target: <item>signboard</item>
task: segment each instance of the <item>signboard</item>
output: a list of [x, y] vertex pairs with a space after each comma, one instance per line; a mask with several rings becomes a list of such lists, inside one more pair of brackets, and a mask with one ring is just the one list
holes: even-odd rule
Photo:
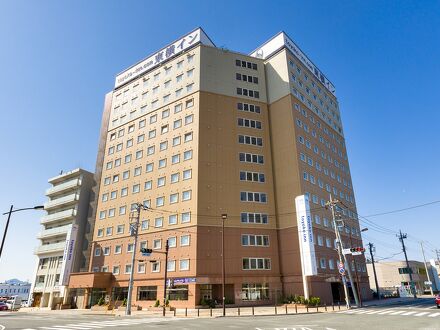
[[194, 283], [196, 282], [196, 278], [174, 278], [173, 280], [174, 284], [183, 284]]
[[344, 248], [342, 251], [344, 255], [351, 254], [352, 253], [350, 249], [351, 248]]
[[259, 48], [250, 54], [250, 56], [265, 59], [269, 57], [276, 52], [284, 47], [286, 47], [315, 77], [318, 80], [323, 84], [328, 91], [335, 95], [335, 87], [325, 76], [318, 68], [301, 50], [284, 32], [280, 32], [275, 36], [271, 39], [265, 43]]
[[61, 270], [60, 274], [59, 285], [68, 285], [70, 272], [72, 267], [74, 255], [76, 241], [77, 239], [78, 225], [72, 224], [70, 230], [67, 232], [65, 248], [64, 247], [63, 261]]
[[213, 43], [201, 28], [197, 28], [197, 29], [187, 34], [176, 41], [168, 45], [157, 52], [120, 73], [116, 76], [115, 83], [115, 88], [120, 86], [135, 78], [149, 70], [159, 65], [163, 62], [171, 58], [189, 48], [199, 43], [216, 47]]
[[295, 198], [296, 211], [297, 217], [298, 233], [301, 256], [301, 262], [303, 270], [303, 275], [308, 276], [317, 275], [317, 269], [315, 251], [313, 233], [312, 223], [312, 219], [310, 214], [309, 201], [307, 196], [302, 195]]

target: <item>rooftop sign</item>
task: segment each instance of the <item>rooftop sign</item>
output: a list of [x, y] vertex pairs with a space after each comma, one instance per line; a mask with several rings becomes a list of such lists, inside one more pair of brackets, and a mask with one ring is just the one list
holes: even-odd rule
[[335, 87], [325, 76], [301, 50], [284, 32], [281, 32], [275, 36], [253, 52], [249, 55], [255, 57], [265, 59], [269, 57], [276, 52], [285, 47], [299, 60], [300, 60], [309, 71], [333, 94], [335, 94]]
[[116, 76], [115, 83], [115, 88], [120, 86], [162, 63], [170, 58], [199, 43], [216, 47], [213, 43], [201, 28], [197, 28], [197, 29], [187, 34], [176, 41], [170, 44], [148, 57], [127, 69]]

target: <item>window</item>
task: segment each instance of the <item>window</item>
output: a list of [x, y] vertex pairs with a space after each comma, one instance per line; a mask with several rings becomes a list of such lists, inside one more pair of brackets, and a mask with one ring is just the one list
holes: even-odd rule
[[244, 301], [270, 300], [269, 292], [269, 288], [268, 284], [264, 283], [251, 283], [253, 284], [243, 283], [242, 286], [241, 299]]
[[135, 193], [139, 193], [140, 189], [140, 184], [136, 184], [134, 186], [133, 184], [132, 190], [133, 195]]
[[262, 155], [246, 153], [239, 153], [239, 160], [242, 162], [252, 163], [259, 164], [264, 164], [264, 156]]
[[176, 266], [176, 261], [174, 260], [168, 260], [167, 267], [167, 271], [172, 272], [174, 272], [176, 269], [175, 270]]
[[238, 118], [238, 126], [241, 127], [246, 127], [250, 128], [261, 129], [262, 127], [262, 125], [260, 121], [252, 120], [244, 118]]
[[167, 159], [166, 158], [164, 159], [160, 159], [159, 161], [158, 168], [162, 168], [166, 167], [166, 163]]
[[154, 164], [152, 163], [148, 163], [146, 166], [146, 172], [148, 173], [153, 171]]
[[139, 122], [139, 128], [141, 128], [145, 127], [146, 123], [145, 119], [141, 120]]
[[163, 151], [167, 149], [168, 142], [166, 141], [162, 142], [161, 142], [159, 146], [160, 147], [160, 151]]
[[190, 244], [190, 235], [182, 235], [180, 238], [180, 246], [189, 246]]
[[99, 247], [95, 248], [95, 251], [94, 256], [100, 256], [101, 254], [101, 249], [102, 248]]
[[155, 137], [156, 135], [156, 130], [154, 129], [152, 130], [150, 130], [148, 134], [149, 139], [151, 139]]
[[184, 159], [185, 161], [191, 159], [192, 159], [193, 152], [191, 151], [193, 150], [187, 150], [189, 151], [185, 151], [184, 154]]
[[153, 242], [153, 249], [161, 249], [161, 241], [162, 243], [161, 239], [154, 239]]
[[[133, 146], [133, 139], [128, 139], [130, 140], [127, 140], [126, 144], [126, 148], [128, 148], [132, 146]], [[122, 146], [121, 149], [122, 151]]]
[[158, 178], [157, 186], [160, 187], [164, 186], [166, 182], [166, 178], [165, 177], [162, 177]]
[[155, 114], [156, 115], [152, 115], [150, 118], [150, 124], [152, 124], [156, 122], [157, 122], [157, 115]]
[[145, 136], [143, 133], [141, 136], [140, 134], [137, 138], [137, 143], [140, 143], [144, 142]]
[[122, 246], [120, 245], [116, 245], [114, 251], [115, 254], [121, 254], [122, 250]]
[[109, 196], [108, 193], [104, 193], [106, 194], [103, 194], [101, 198], [102, 202], [103, 202], [107, 201]]
[[242, 246], [269, 246], [269, 236], [267, 235], [255, 235], [243, 234], [245, 235], [241, 235], [241, 238]]
[[171, 174], [171, 183], [174, 183], [179, 182], [179, 173], [175, 173]]
[[146, 270], [145, 264], [146, 263], [138, 263], [138, 273], [145, 273], [145, 268]]
[[160, 272], [160, 262], [158, 261], [156, 262], [151, 263], [151, 272]]
[[175, 247], [177, 246], [177, 242], [176, 237], [169, 237], [168, 239], [168, 243], [169, 247]]
[[242, 269], [245, 270], [270, 270], [271, 268], [271, 262], [270, 258], [243, 258], [242, 261]]
[[123, 172], [122, 177], [123, 180], [127, 180], [130, 176], [130, 172], [131, 171], [127, 170]]
[[106, 210], [101, 210], [103, 211], [100, 211], [99, 215], [99, 219], [104, 219], [106, 218], [107, 212]]
[[98, 229], [97, 236], [99, 237], [103, 237], [104, 231], [103, 229]]
[[119, 209], [119, 215], [125, 215], [126, 213], [126, 206], [120, 206]]
[[327, 263], [325, 258], [320, 258], [320, 268], [325, 269], [327, 268]]
[[180, 162], [180, 154], [175, 154], [177, 155], [173, 155], [172, 158], [172, 164], [176, 164]]
[[104, 247], [103, 252], [104, 255], [106, 256], [110, 255], [110, 247]]
[[262, 183], [265, 182], [265, 177], [264, 173], [242, 171], [241, 171], [240, 172], [240, 176], [239, 176], [241, 181], [245, 181], [258, 182]]
[[155, 227], [158, 228], [163, 227], [163, 217], [158, 217], [160, 218], [155, 218]]
[[186, 201], [191, 199], [191, 195], [192, 191], [190, 190], [186, 190], [188, 191], [183, 191], [182, 194], [182, 201]]
[[142, 168], [140, 165], [138, 168], [137, 166], [134, 170], [134, 176], [138, 176], [141, 175]]
[[119, 181], [119, 175], [114, 175], [113, 178], [113, 183], [115, 183]]
[[190, 263], [189, 259], [181, 259], [179, 262], [179, 269], [180, 271], [184, 271], [189, 270], [189, 267]]
[[182, 107], [183, 108], [181, 103], [176, 105], [175, 105], [174, 109], [174, 113], [178, 113], [182, 111]]
[[[149, 300], [153, 301], [157, 300], [157, 286], [140, 286], [142, 287], [138, 287], [138, 291], [137, 298], [138, 301], [144, 301]], [[142, 265], [144, 265], [144, 269], [143, 273], [145, 273], [145, 264]]]
[[183, 180], [186, 180], [191, 179], [192, 175], [192, 170], [190, 169], [188, 170], [184, 170], [183, 173]]
[[169, 129], [168, 125], [163, 125], [161, 128], [161, 134], [163, 134], [167, 133]]
[[170, 204], [177, 203], [178, 201], [179, 195], [178, 193], [174, 193], [170, 195]]
[[121, 197], [127, 196], [128, 194], [128, 188], [125, 187], [121, 189]]
[[152, 182], [150, 179], [148, 182], [147, 180], [144, 184], [144, 190], [148, 190], [152, 189]]
[[106, 177], [104, 180], [104, 185], [109, 185], [111, 181], [111, 178], [110, 177]]
[[[117, 234], [121, 234], [124, 233], [124, 225], [118, 225], [117, 228]], [[125, 209], [125, 206], [124, 207]]]
[[126, 163], [130, 163], [131, 162], [131, 158], [132, 158], [131, 154], [129, 154], [125, 156], [124, 161]]
[[176, 120], [173, 122], [173, 129], [177, 129], [181, 127], [182, 125], [182, 120], [180, 119]]
[[156, 200], [156, 207], [160, 207], [164, 205], [164, 197], [157, 197]]
[[194, 100], [192, 99], [188, 100], [185, 102], [185, 108], [187, 109], [193, 107], [194, 103]]
[[149, 226], [149, 220], [142, 220], [141, 225], [141, 230], [148, 230]]
[[181, 223], [187, 223], [191, 221], [191, 213], [189, 212], [185, 212], [181, 214]]
[[127, 264], [126, 266], [125, 264], [125, 274], [130, 274], [132, 267], [132, 265], [131, 264]]
[[259, 113], [261, 112], [260, 106], [255, 105], [247, 103], [243, 103], [239, 102], [241, 103], [237, 103], [237, 110], [242, 111], [248, 112]]
[[106, 230], [106, 236], [111, 236], [112, 234], [113, 227], [107, 227]]
[[155, 146], [153, 145], [154, 146], [149, 146], [147, 149], [147, 155], [151, 155], [154, 154], [155, 150]]
[[169, 117], [170, 114], [170, 110], [168, 109], [164, 110], [162, 112], [162, 119], [164, 119], [168, 117]]
[[113, 266], [113, 274], [115, 275], [119, 275], [120, 271], [120, 266]]
[[187, 142], [192, 141], [193, 137], [193, 133], [191, 132], [187, 133], [184, 135], [184, 142]]
[[181, 143], [181, 137], [179, 136], [175, 137], [174, 137], [172, 141], [172, 145], [175, 146], [180, 145]]
[[185, 125], [187, 125], [193, 122], [193, 115], [189, 115], [185, 117]]
[[168, 220], [168, 224], [170, 225], [174, 225], [178, 223], [178, 219], [176, 218], [178, 218], [177, 214], [172, 214], [174, 215], [169, 215]]

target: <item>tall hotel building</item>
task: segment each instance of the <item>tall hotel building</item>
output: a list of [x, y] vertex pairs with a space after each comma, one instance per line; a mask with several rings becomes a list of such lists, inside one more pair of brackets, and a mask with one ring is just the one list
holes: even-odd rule
[[[142, 203], [151, 209], [141, 212], [138, 251], [142, 246], [153, 249], [152, 256], [135, 258], [133, 304], [147, 307], [163, 296], [165, 263], [163, 253], [167, 239], [169, 244], [168, 276], [172, 284], [169, 290], [170, 305], [179, 307], [199, 305], [202, 299], [222, 300], [221, 214], [226, 214], [225, 239], [226, 301], [240, 305], [271, 302], [275, 297], [303, 294], [303, 287], [295, 203], [295, 197], [305, 195], [309, 196], [315, 241], [317, 275], [308, 277], [309, 293], [327, 302], [343, 299], [342, 283], [337, 268], [338, 260], [330, 211], [324, 208], [330, 194], [340, 200], [345, 226], [340, 229], [344, 246], [362, 246], [339, 108], [333, 85], [283, 31], [248, 55], [216, 47], [202, 29], [198, 28], [117, 75], [114, 90], [106, 95], [105, 100], [97, 166], [98, 182], [95, 225], [89, 272], [71, 274], [70, 285], [89, 307], [104, 295], [113, 302], [127, 297], [134, 238], [130, 235], [131, 211], [136, 203]], [[370, 293], [364, 258], [359, 256], [355, 267], [363, 298], [369, 297]]]

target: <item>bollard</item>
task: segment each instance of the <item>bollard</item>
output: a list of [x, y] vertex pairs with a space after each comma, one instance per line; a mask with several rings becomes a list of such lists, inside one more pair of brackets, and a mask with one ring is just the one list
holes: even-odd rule
[[325, 311], [327, 311], [327, 305], [326, 304], [324, 305]]
[[187, 308], [185, 308], [185, 317], [187, 317]]
[[319, 306], [317, 304], [316, 308], [316, 312], [319, 312]]
[[238, 307], [238, 316], [240, 316], [240, 307]]
[[295, 302], [295, 313], [297, 314], [298, 313], [297, 308], [297, 304]]
[[200, 315], [200, 308], [197, 308], [197, 317], [201, 316]]
[[286, 304], [285, 307], [285, 314], [288, 314], [288, 309]]
[[277, 306], [275, 304], [274, 308], [275, 306], [275, 315], [277, 315]]
[[332, 310], [334, 311], [335, 310], [334, 307], [334, 302], [332, 302]]
[[210, 315], [212, 318], [212, 307], [210, 307]]
[[173, 312], [174, 314], [174, 318], [176, 315], [176, 308], [175, 307]]
[[252, 315], [254, 315], [254, 306], [252, 306]]
[[309, 307], [310, 306], [306, 305], [306, 310], [308, 314], [309, 311]]
[[340, 311], [340, 302], [338, 300], [338, 308]]

